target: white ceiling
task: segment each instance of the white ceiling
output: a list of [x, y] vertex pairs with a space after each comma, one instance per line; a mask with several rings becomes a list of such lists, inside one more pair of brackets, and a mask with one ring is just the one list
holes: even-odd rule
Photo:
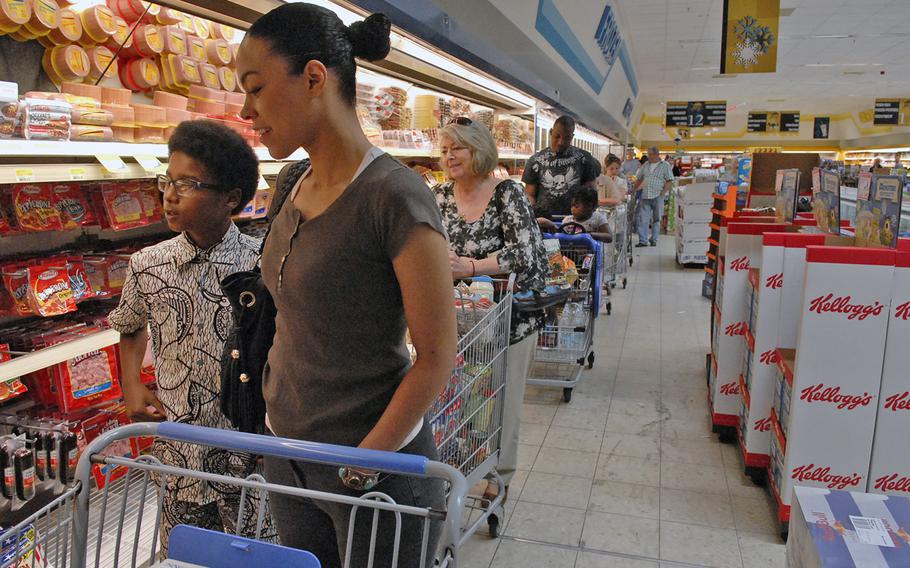
[[772, 74], [745, 74], [733, 77], [718, 77], [723, 0], [613, 0], [623, 26], [623, 35], [629, 43], [644, 103], [648, 105], [674, 100], [701, 100], [724, 99], [734, 108], [831, 112], [871, 109], [874, 97], [910, 96], [910, 0], [781, 0], [777, 72]]

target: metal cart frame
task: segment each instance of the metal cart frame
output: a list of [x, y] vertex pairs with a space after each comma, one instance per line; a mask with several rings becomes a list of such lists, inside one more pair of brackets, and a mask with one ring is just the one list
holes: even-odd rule
[[[585, 324], [581, 326], [564, 326], [547, 324], [539, 333], [538, 345], [535, 354], [535, 366], [527, 380], [527, 384], [539, 386], [563, 388], [563, 401], [570, 402], [573, 390], [580, 380], [581, 373], [585, 366], [589, 369], [593, 367], [595, 354], [592, 348], [595, 324], [599, 309], [604, 276], [602, 268], [603, 256], [603, 245], [587, 234], [574, 235], [556, 234], [544, 237], [559, 239], [561, 253], [574, 261], [579, 271], [579, 278], [573, 285], [573, 292], [567, 302], [581, 302], [585, 316]], [[558, 322], [564, 308], [565, 304], [546, 309], [548, 321]]]

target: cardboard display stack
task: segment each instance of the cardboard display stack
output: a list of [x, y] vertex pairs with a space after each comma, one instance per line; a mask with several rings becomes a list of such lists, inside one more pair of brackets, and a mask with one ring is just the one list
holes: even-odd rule
[[691, 183], [680, 188], [677, 204], [678, 210], [676, 230], [677, 263], [682, 264], [707, 264], [708, 242], [711, 230], [714, 182]]
[[833, 489], [865, 489], [867, 485], [891, 298], [895, 259], [895, 250], [839, 246], [809, 246], [805, 248], [806, 263], [795, 352], [779, 349], [779, 378], [772, 417], [771, 461], [769, 468], [772, 490], [778, 505], [778, 519], [787, 522], [794, 485], [804, 485]]

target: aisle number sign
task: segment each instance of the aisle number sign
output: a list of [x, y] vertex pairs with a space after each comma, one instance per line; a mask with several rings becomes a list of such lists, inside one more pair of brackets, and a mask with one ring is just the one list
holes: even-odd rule
[[800, 112], [796, 111], [785, 111], [781, 112], [771, 111], [756, 111], [748, 113], [747, 124], [747, 131], [751, 133], [779, 133], [794, 134], [799, 132], [800, 126]]
[[722, 25], [720, 74], [767, 73], [776, 71], [779, 30], [780, 0], [724, 0]]
[[724, 127], [726, 123], [727, 101], [704, 101], [666, 102], [665, 127], [697, 128], [702, 127]]

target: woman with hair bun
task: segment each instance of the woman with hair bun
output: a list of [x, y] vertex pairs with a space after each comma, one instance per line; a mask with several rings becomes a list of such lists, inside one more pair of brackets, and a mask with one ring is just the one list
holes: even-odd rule
[[[389, 53], [390, 21], [379, 13], [348, 27], [330, 10], [300, 2], [278, 7], [253, 24], [242, 43], [237, 59], [238, 75], [247, 95], [243, 111], [274, 158], [283, 160], [302, 146], [309, 154], [309, 163], [292, 165], [281, 173], [273, 220], [261, 260], [263, 279], [277, 306], [276, 332], [263, 380], [268, 426], [274, 434], [284, 437], [437, 457], [434, 441], [424, 415], [449, 378], [455, 356], [456, 329], [445, 231], [432, 194], [416, 174], [368, 142], [355, 115], [355, 58], [378, 61]], [[271, 458], [265, 459], [268, 482], [358, 497], [373, 490], [388, 495], [401, 505], [443, 508], [445, 491], [439, 481]], [[282, 544], [312, 551], [325, 567], [341, 566], [345, 559], [351, 507], [272, 493], [272, 512]], [[409, 567], [431, 562], [438, 540], [440, 525], [432, 523], [426, 559], [422, 557], [423, 522], [403, 515], [397, 566]], [[373, 513], [360, 512], [354, 528], [351, 567], [367, 566]], [[395, 524], [392, 514], [381, 513], [374, 565], [389, 565], [393, 556]], [[408, 329], [418, 357], [412, 366], [405, 340]]]

